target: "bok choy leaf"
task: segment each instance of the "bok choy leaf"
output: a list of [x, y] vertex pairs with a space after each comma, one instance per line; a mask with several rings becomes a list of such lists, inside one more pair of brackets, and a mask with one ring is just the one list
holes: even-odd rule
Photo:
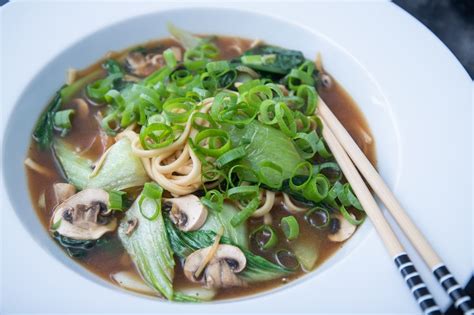
[[[137, 199], [132, 206], [126, 213], [119, 226], [118, 233], [120, 240], [143, 278], [148, 285], [171, 301], [174, 297], [173, 282], [175, 261], [173, 259], [173, 255], [168, 238], [160, 205], [161, 203], [161, 198], [157, 200], [148, 197], [142, 194]], [[157, 215], [151, 220], [143, 215], [145, 213], [157, 213]]]
[[201, 228], [201, 230], [209, 230], [217, 233], [221, 226], [225, 227], [224, 228], [224, 236], [228, 238], [232, 243], [237, 245], [243, 248], [248, 248], [248, 239], [247, 228], [245, 224], [241, 224], [235, 227], [233, 227], [230, 223], [231, 218], [239, 212], [233, 204], [229, 203], [224, 203], [221, 211], [209, 211], [207, 219], [205, 223]]
[[189, 50], [197, 47], [202, 41], [202, 39], [178, 27], [171, 23], [168, 23], [167, 27], [170, 34], [187, 50]]
[[[289, 137], [279, 130], [270, 126], [265, 125], [257, 121], [254, 121], [242, 128], [232, 125], [227, 125], [226, 128], [229, 133], [233, 147], [241, 145], [245, 145], [246, 156], [240, 160], [240, 164], [250, 167], [258, 174], [263, 164], [270, 162], [278, 166], [282, 171], [281, 175], [272, 173], [268, 174], [266, 180], [276, 182], [282, 179], [284, 180], [290, 178], [295, 167], [304, 160], [299, 154], [297, 149]], [[243, 179], [251, 181], [251, 177], [247, 174], [239, 174]]]
[[263, 46], [258, 46], [245, 52], [241, 58], [242, 62], [247, 66], [255, 70], [278, 74], [284, 75], [290, 72], [290, 70], [299, 66], [305, 61], [303, 54], [299, 51], [292, 50], [268, 45], [261, 45]]
[[148, 181], [148, 177], [140, 159], [133, 154], [131, 147], [130, 140], [123, 138], [114, 144], [109, 150], [106, 157], [95, 176], [91, 176], [93, 169], [93, 162], [86, 158], [82, 157], [68, 147], [66, 143], [58, 139], [54, 144], [55, 153], [68, 180], [79, 189], [90, 188], [100, 188], [108, 191], [115, 190], [121, 190], [132, 187], [141, 186]]

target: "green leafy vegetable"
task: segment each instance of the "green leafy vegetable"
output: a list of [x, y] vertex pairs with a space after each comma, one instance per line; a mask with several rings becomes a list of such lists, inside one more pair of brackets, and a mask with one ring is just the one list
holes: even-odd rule
[[167, 25], [169, 33], [187, 50], [189, 50], [195, 48], [200, 44], [202, 39], [190, 33], [185, 30], [178, 27], [171, 23], [168, 23]]
[[229, 239], [232, 243], [237, 245], [242, 248], [248, 248], [248, 244], [247, 229], [246, 225], [242, 224], [235, 227], [230, 224], [231, 219], [240, 212], [237, 209], [233, 204], [227, 202], [222, 204], [222, 207], [220, 211], [209, 211], [207, 219], [205, 223], [201, 228], [201, 230], [208, 230], [217, 233], [221, 226], [224, 227], [224, 236]]
[[38, 143], [39, 147], [43, 150], [49, 147], [53, 140], [54, 118], [56, 112], [58, 111], [62, 104], [61, 90], [56, 93], [56, 94], [38, 120], [33, 133], [33, 139]]
[[[305, 58], [301, 52], [273, 46], [265, 45], [258, 46], [245, 52], [243, 56], [243, 63], [256, 70], [284, 75], [288, 73], [290, 70], [299, 66], [304, 62]], [[267, 56], [273, 56], [270, 58]]]
[[281, 219], [281, 221], [280, 225], [288, 241], [289, 240], [293, 240], [297, 238], [298, 238], [300, 230], [299, 228], [299, 224], [295, 217], [293, 216], [286, 216]]
[[[127, 212], [119, 225], [118, 232], [119, 237], [124, 247], [130, 256], [146, 283], [166, 297], [171, 300], [175, 298], [173, 287], [174, 269], [175, 263], [173, 257], [173, 253], [168, 238], [161, 209], [155, 205], [161, 204], [161, 200], [149, 199], [147, 196], [140, 206], [139, 200], [142, 200], [140, 195], [137, 200]], [[151, 220], [143, 216], [143, 212], [159, 213]]]
[[118, 211], [122, 211], [124, 208], [124, 201], [123, 199], [126, 194], [126, 192], [113, 190], [109, 192], [109, 209]]
[[91, 177], [93, 162], [79, 155], [70, 148], [65, 142], [58, 139], [54, 144], [55, 153], [68, 180], [79, 189], [92, 188], [101, 188], [108, 191], [113, 190], [121, 190], [132, 187], [141, 186], [148, 181], [148, 177], [140, 159], [133, 154], [129, 139], [123, 138], [114, 144], [108, 152], [103, 163], [98, 172], [95, 176]]
[[[181, 258], [185, 258], [193, 252], [199, 249], [210, 246], [213, 244], [216, 234], [215, 232], [208, 230], [200, 230], [192, 232], [182, 232], [175, 228], [173, 224], [169, 219], [165, 218], [165, 223], [170, 241], [171, 247], [176, 255]], [[276, 279], [290, 274], [292, 271], [277, 265], [260, 256], [256, 255], [244, 248], [240, 247], [247, 259], [247, 266], [239, 275], [240, 277], [249, 282], [255, 282]], [[222, 237], [221, 243], [238, 246], [237, 244], [233, 244], [227, 237]]]
[[310, 238], [306, 237], [302, 237], [295, 240], [289, 244], [289, 245], [296, 257], [298, 261], [305, 271], [310, 272], [314, 267], [319, 257], [319, 255], [321, 240], [317, 237]]
[[[266, 181], [277, 182], [281, 180], [290, 178], [292, 170], [300, 163], [304, 161], [290, 138], [285, 135], [282, 131], [263, 124], [257, 121], [254, 121], [243, 128], [241, 128], [231, 125], [225, 126], [228, 130], [230, 137], [233, 146], [238, 146], [243, 140], [249, 140], [245, 146], [246, 156], [240, 160], [240, 164], [246, 165], [258, 173], [262, 167], [262, 163], [266, 161], [270, 161], [281, 168], [283, 174], [267, 173]], [[245, 180], [253, 180], [248, 173], [240, 174]]]
[[278, 238], [276, 232], [273, 228], [272, 226], [264, 224], [255, 229], [250, 235], [250, 238], [253, 239], [262, 250], [268, 250], [276, 246], [278, 242]]
[[71, 119], [75, 111], [72, 109], [69, 109], [65, 110], [57, 111], [54, 116], [54, 125], [57, 129], [61, 130], [61, 136], [65, 136], [69, 131], [72, 127]]

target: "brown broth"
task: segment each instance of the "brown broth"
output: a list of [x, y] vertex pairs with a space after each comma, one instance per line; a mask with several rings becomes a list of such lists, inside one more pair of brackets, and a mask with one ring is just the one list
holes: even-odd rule
[[[340, 120], [372, 163], [376, 165], [375, 145], [368, 125], [363, 115], [351, 97], [337, 81], [333, 79], [332, 87], [327, 88], [319, 86], [320, 95]], [[49, 229], [49, 223], [53, 208], [51, 193], [53, 183], [66, 181], [56, 163], [54, 155], [51, 150], [41, 151], [37, 148], [36, 144], [32, 141], [29, 148], [28, 157], [51, 170], [54, 175], [48, 177], [26, 168], [30, 194], [36, 212], [45, 229]], [[116, 232], [108, 234], [105, 238], [106, 245], [97, 246], [89, 251], [85, 258], [72, 258], [87, 269], [102, 278], [115, 284], [111, 277], [115, 273], [122, 271], [132, 271], [138, 274], [130, 258], [121, 244]], [[100, 113], [100, 107], [90, 105], [90, 113], [85, 119], [75, 116], [73, 122], [74, 127], [66, 137], [66, 141], [89, 158], [98, 159], [105, 150], [99, 136], [101, 131], [96, 118]], [[255, 294], [287, 283], [306, 274], [306, 272], [299, 271], [285, 278], [251, 284], [247, 287], [220, 289], [215, 299], [230, 299]], [[301, 214], [296, 214], [301, 230], [300, 237], [315, 238], [321, 240], [319, 257], [315, 269], [332, 256], [344, 244], [331, 242], [326, 239], [327, 232], [317, 230], [313, 228], [306, 222]], [[215, 42], [221, 51], [220, 59], [232, 59], [251, 47], [252, 40], [231, 37], [217, 36]], [[278, 248], [285, 248], [289, 246], [278, 226], [281, 218], [290, 214], [284, 207], [278, 206], [272, 210], [272, 224], [278, 232], [279, 239]], [[140, 46], [151, 48], [164, 49], [171, 46], [178, 46], [174, 39], [164, 39], [157, 41], [151, 41]], [[185, 278], [178, 260], [174, 282], [175, 287], [189, 286], [189, 281]], [[272, 261], [275, 259], [269, 252], [263, 251], [253, 246], [251, 251]], [[100, 65], [100, 61], [79, 72], [80, 77], [98, 69]], [[248, 222], [249, 231], [262, 223], [262, 219], [253, 219]], [[134, 47], [112, 54], [116, 58], [121, 59]], [[46, 197], [45, 206], [41, 206], [39, 200], [44, 193]], [[71, 102], [65, 108], [75, 108], [75, 104]], [[84, 97], [83, 91], [76, 97]]]

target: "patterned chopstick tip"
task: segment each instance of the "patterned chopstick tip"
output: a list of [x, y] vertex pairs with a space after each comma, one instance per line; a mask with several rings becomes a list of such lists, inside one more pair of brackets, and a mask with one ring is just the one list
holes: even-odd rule
[[440, 309], [436, 303], [433, 297], [430, 293], [426, 285], [423, 281], [416, 269], [414, 265], [406, 253], [401, 253], [394, 257], [395, 263], [399, 270], [399, 271], [410, 289], [418, 304], [423, 311], [425, 315], [441, 315], [442, 313]]
[[458, 283], [454, 277], [443, 263], [436, 266], [432, 269], [433, 273], [441, 285], [450, 297], [454, 302], [454, 306], [460, 310], [465, 314], [469, 314], [474, 315], [474, 309], [472, 304], [471, 297], [466, 294], [463, 289]]

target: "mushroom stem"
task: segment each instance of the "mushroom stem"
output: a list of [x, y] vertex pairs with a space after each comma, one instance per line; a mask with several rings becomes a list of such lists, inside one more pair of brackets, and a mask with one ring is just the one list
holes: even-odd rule
[[224, 232], [224, 228], [221, 226], [217, 234], [214, 242], [206, 257], [203, 260], [201, 264], [195, 273], [195, 278], [199, 278], [202, 273], [217, 251], [219, 244], [221, 238]]

